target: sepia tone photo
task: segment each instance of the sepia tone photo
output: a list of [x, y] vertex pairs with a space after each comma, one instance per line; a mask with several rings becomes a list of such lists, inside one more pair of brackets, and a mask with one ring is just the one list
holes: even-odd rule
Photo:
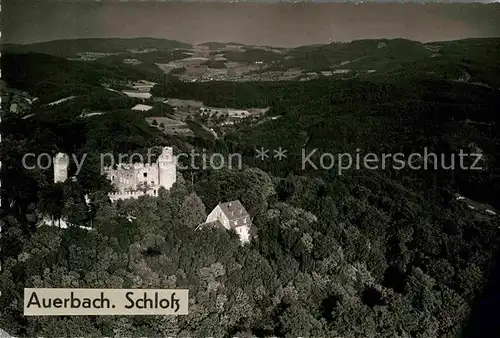
[[500, 337], [500, 115], [500, 5], [493, 2], [440, 2], [218, 1], [3, 0], [1, 10], [1, 75], [0, 338], [70, 337], [297, 338], [477, 338]]

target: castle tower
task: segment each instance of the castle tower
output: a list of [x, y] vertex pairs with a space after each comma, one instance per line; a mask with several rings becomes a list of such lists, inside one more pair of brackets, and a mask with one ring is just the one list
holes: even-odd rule
[[164, 187], [168, 191], [176, 181], [176, 159], [173, 154], [173, 147], [164, 147], [162, 153], [158, 158], [157, 164], [158, 164], [159, 185]]
[[69, 157], [67, 154], [63, 153], [58, 153], [55, 157], [53, 161], [54, 175], [54, 183], [63, 182], [67, 181], [68, 175]]

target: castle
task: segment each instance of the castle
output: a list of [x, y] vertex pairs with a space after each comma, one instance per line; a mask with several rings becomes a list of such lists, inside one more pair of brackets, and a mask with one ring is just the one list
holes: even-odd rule
[[[121, 199], [137, 198], [143, 195], [157, 196], [159, 187], [163, 187], [168, 190], [176, 181], [176, 159], [173, 155], [173, 149], [170, 147], [164, 147], [162, 152], [155, 163], [142, 163], [126, 164], [122, 163], [118, 164], [116, 169], [109, 167], [104, 167], [103, 172], [115, 187], [116, 192], [113, 192], [108, 195], [112, 202]], [[54, 182], [66, 182], [69, 162], [69, 157], [65, 154], [60, 153], [56, 155], [54, 162]]]
[[63, 153], [58, 153], [55, 158], [54, 161], [54, 182], [56, 183], [60, 182], [64, 182], [67, 180], [68, 176], [69, 156], [67, 154]]

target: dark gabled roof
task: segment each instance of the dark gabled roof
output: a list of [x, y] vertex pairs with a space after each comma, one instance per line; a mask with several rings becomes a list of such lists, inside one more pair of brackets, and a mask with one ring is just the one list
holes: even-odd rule
[[[245, 225], [250, 225], [251, 221], [250, 215], [248, 213], [239, 200], [223, 203], [219, 203], [219, 206], [223, 212], [230, 222], [230, 227], [233, 228]], [[233, 223], [236, 222], [236, 224]], [[246, 218], [246, 223], [245, 221]]]
[[229, 220], [234, 220], [243, 217], [248, 217], [249, 215], [248, 213], [239, 200], [234, 200], [236, 201], [232, 201], [224, 203], [219, 203], [219, 206]]

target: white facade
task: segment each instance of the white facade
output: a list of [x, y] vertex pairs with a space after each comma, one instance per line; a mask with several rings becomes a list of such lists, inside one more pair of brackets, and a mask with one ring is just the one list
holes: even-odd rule
[[55, 157], [53, 162], [54, 176], [54, 183], [63, 182], [67, 180], [68, 176], [69, 156], [66, 154], [62, 153], [58, 153]]
[[131, 109], [131, 110], [140, 111], [148, 111], [152, 109], [153, 107], [149, 105], [139, 104], [138, 104], [132, 108]]
[[176, 159], [173, 154], [173, 147], [165, 147], [161, 155], [158, 159], [159, 183], [160, 186], [165, 187], [167, 190], [171, 188], [176, 181], [176, 167], [177, 163]]
[[250, 228], [247, 226], [241, 226], [236, 228], [235, 229], [235, 230], [239, 236], [242, 243], [248, 243], [250, 240]]
[[219, 205], [217, 205], [213, 210], [207, 217], [206, 222], [211, 222], [220, 221], [223, 226], [227, 229], [229, 230], [230, 229], [229, 225], [229, 221], [222, 211]]
[[[113, 169], [108, 167], [103, 168], [104, 173], [108, 179], [112, 182], [117, 191], [109, 194], [109, 198], [113, 201], [121, 199], [137, 198], [144, 195], [157, 196], [159, 188], [163, 187], [167, 190], [171, 188], [176, 181], [176, 167], [177, 163], [171, 147], [164, 147], [162, 152], [155, 163], [151, 164], [136, 163], [131, 165], [119, 164], [117, 169]], [[59, 153], [54, 160], [54, 182], [65, 182], [68, 178], [68, 172], [69, 158], [67, 154]]]

